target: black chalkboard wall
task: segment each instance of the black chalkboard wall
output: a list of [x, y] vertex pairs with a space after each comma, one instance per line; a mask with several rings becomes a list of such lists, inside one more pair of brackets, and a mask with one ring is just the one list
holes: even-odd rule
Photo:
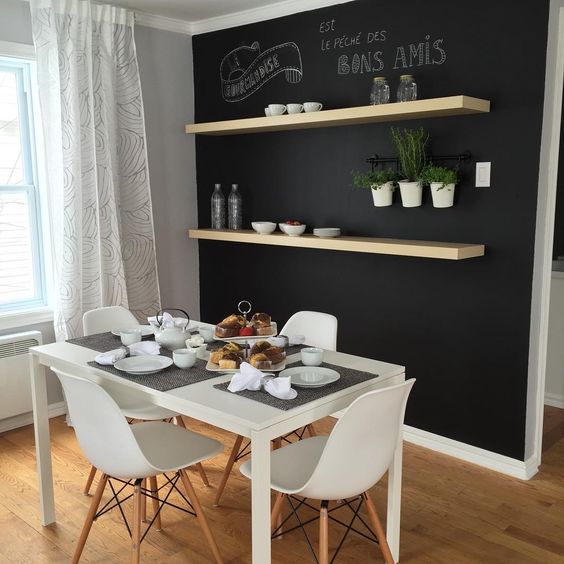
[[[338, 349], [407, 366], [407, 375], [418, 379], [407, 411], [408, 425], [522, 460], [524, 456], [528, 348], [537, 187], [549, 1], [523, 2], [480, 0], [465, 3], [448, 0], [359, 0], [345, 4], [193, 37], [196, 122], [260, 116], [268, 103], [320, 101], [328, 108], [366, 105], [373, 75], [386, 75], [394, 91], [401, 73], [414, 72], [422, 98], [464, 94], [492, 100], [491, 114], [402, 122], [405, 127], [425, 126], [432, 136], [431, 153], [448, 154], [471, 149], [475, 160], [492, 161], [492, 189], [475, 189], [473, 162], [468, 168], [452, 209], [433, 209], [428, 193], [421, 208], [402, 209], [398, 196], [392, 208], [373, 208], [370, 193], [351, 189], [350, 170], [366, 168], [365, 159], [373, 153], [393, 155], [388, 124], [379, 124], [220, 137], [197, 136], [197, 167], [199, 226], [210, 227], [210, 196], [215, 182], [240, 184], [244, 200], [245, 228], [254, 220], [298, 219], [310, 226], [340, 226], [346, 234], [486, 244], [487, 256], [460, 262], [214, 242], [200, 242], [201, 318], [217, 321], [233, 311], [239, 299], [248, 299], [282, 323], [296, 310], [309, 309], [331, 312], [339, 318]], [[241, 101], [225, 101], [238, 93], [221, 87], [220, 61], [235, 48], [256, 42], [262, 51], [292, 41], [299, 47], [303, 68], [302, 81], [292, 84], [280, 73]], [[295, 63], [292, 49], [279, 53], [283, 65]], [[382, 59], [383, 69], [366, 72], [362, 55], [377, 69]]]

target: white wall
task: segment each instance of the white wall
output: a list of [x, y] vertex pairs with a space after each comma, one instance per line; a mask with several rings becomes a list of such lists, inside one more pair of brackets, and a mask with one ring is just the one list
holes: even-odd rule
[[564, 272], [557, 272], [552, 275], [550, 306], [548, 340], [546, 372], [545, 404], [564, 408]]

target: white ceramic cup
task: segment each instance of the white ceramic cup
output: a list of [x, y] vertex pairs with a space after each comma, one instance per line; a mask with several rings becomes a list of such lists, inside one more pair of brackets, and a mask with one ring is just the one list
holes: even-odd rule
[[271, 111], [269, 107], [265, 107], [267, 108], [264, 108], [265, 115], [268, 117], [272, 116], [271, 115]]
[[207, 350], [207, 344], [203, 344], [196, 348], [195, 349], [197, 354], [197, 358], [201, 360], [208, 360], [210, 355], [210, 354]]
[[300, 113], [304, 110], [304, 106], [302, 104], [296, 103], [291, 103], [286, 105], [288, 114], [295, 114]]
[[313, 347], [309, 347], [301, 350], [301, 355], [302, 363], [306, 366], [320, 366], [323, 361], [323, 350], [319, 348]]
[[212, 327], [199, 327], [198, 331], [206, 343], [210, 343], [210, 342], [214, 341], [215, 327], [216, 326]]
[[303, 105], [305, 113], [306, 112], [316, 112], [321, 110], [323, 106], [321, 103], [315, 102], [305, 102]]
[[123, 345], [128, 346], [141, 341], [142, 337], [142, 332], [138, 329], [125, 329], [120, 331], [120, 338]]
[[268, 109], [269, 109], [272, 116], [283, 115], [286, 111], [286, 106], [282, 104], [269, 104]]
[[196, 363], [197, 357], [197, 349], [178, 349], [173, 352], [173, 361], [176, 366], [183, 369], [187, 369], [191, 367]]

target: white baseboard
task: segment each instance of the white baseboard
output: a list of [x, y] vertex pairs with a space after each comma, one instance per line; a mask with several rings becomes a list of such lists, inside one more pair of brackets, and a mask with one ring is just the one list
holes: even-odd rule
[[[33, 414], [31, 412], [9, 418], [0, 420], [0, 433], [8, 431], [34, 423], [33, 422]], [[67, 412], [66, 403], [62, 401], [48, 405], [48, 412], [49, 418], [65, 415]]]
[[559, 408], [564, 409], [564, 396], [559, 395], [546, 392], [545, 395], [545, 399], [544, 404], [550, 406]]
[[538, 465], [533, 456], [525, 461], [515, 459], [438, 435], [409, 426], [404, 425], [404, 440], [435, 451], [514, 477], [525, 480], [532, 478], [538, 472]]

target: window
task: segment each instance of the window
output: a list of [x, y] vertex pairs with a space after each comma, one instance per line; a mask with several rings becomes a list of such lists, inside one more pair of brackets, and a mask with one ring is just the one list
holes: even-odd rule
[[46, 304], [45, 273], [42, 249], [42, 236], [39, 192], [37, 178], [32, 97], [32, 62], [26, 60], [0, 56], [0, 314], [10, 311], [36, 308]]

